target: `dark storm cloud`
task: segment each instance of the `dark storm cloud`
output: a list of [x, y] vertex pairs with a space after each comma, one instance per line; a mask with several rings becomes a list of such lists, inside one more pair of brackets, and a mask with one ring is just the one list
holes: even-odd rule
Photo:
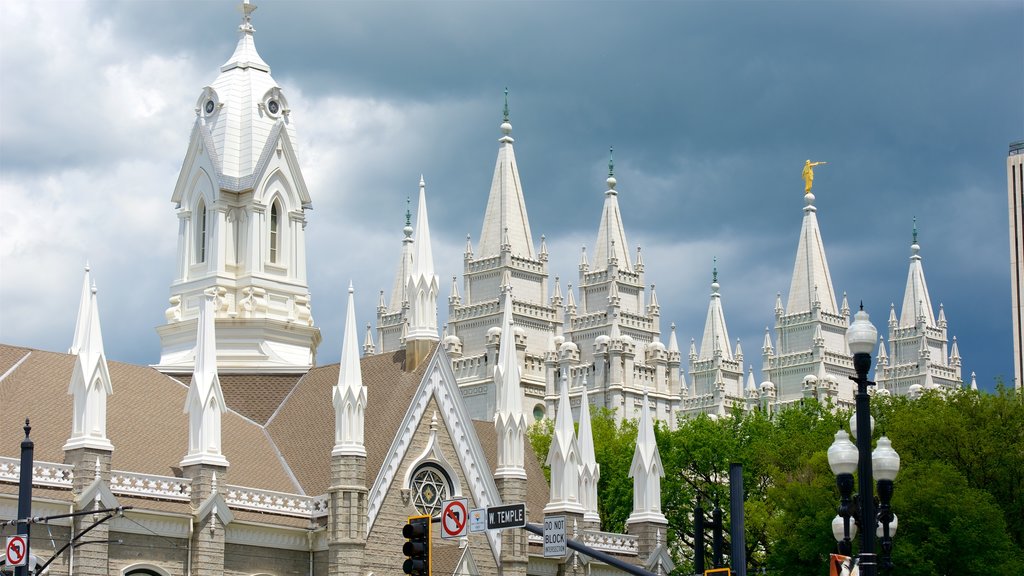
[[[816, 178], [818, 215], [837, 293], [849, 292], [852, 305], [863, 298], [877, 326], [885, 327], [889, 302], [902, 303], [913, 216], [918, 218], [925, 269], [934, 303], [942, 302], [965, 359], [965, 380], [975, 368], [984, 387], [997, 374], [1011, 374], [1005, 160], [1008, 142], [1024, 138], [1024, 6], [1019, 2], [449, 2], [265, 2], [254, 15], [259, 51], [296, 107], [320, 117], [296, 114], [304, 169], [318, 182], [309, 229], [311, 287], [324, 339], [320, 362], [337, 360], [343, 288], [352, 274], [370, 274], [369, 286], [357, 286], [361, 324], [371, 316], [377, 289], [389, 287], [398, 252], [406, 196], [415, 194], [419, 173], [426, 177], [442, 296], [461, 267], [460, 253], [467, 231], [477, 240], [493, 168], [504, 87], [509, 86], [516, 151], [534, 234], [569, 252], [552, 255], [551, 274], [574, 279], [580, 243], [592, 244], [604, 195], [608, 145], [614, 145], [620, 204], [631, 244], [644, 244], [648, 278], [658, 284], [663, 328], [676, 321], [681, 344], [702, 334], [712, 256], [719, 256], [725, 311], [732, 335], [742, 337], [748, 359], [756, 358], [777, 292], [787, 293], [802, 211], [800, 168], [805, 158], [828, 161]], [[110, 29], [114, 63], [132, 63], [136, 53], [187, 62], [199, 78], [164, 106], [182, 120], [160, 128], [161, 142], [181, 141], [174, 162], [184, 153], [195, 97], [234, 48], [235, 3], [122, 2], [91, 5], [90, 24]], [[93, 142], [86, 98], [81, 114], [18, 120], [18, 129], [1, 128], [5, 174], [90, 162], [90, 156], [121, 156], [134, 134], [127, 130]], [[4, 68], [24, 71], [3, 79], [31, 91], [32, 56], [4, 50]], [[336, 253], [339, 240], [361, 228], [381, 246], [343, 258]], [[150, 192], [165, 200], [174, 182], [167, 181]], [[74, 145], [52, 146], [63, 130]], [[167, 205], [168, 239], [173, 242], [173, 217]], [[18, 146], [9, 133], [27, 137]]]

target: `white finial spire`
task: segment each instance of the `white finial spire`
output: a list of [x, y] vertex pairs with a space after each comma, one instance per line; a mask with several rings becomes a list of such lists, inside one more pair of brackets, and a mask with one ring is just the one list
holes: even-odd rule
[[974, 371], [972, 371], [971, 374], [971, 390], [977, 392], [978, 388], [976, 380], [976, 375]]
[[374, 344], [372, 327], [370, 323], [367, 323], [366, 328], [365, 337], [362, 351], [364, 356], [374, 355], [376, 352], [375, 344]]
[[653, 421], [649, 414], [647, 389], [645, 387], [638, 428], [637, 442], [629, 473], [634, 482], [633, 511], [627, 520], [627, 524], [645, 522], [668, 523], [661, 511], [660, 500], [660, 480], [665, 475], [656, 442]]
[[354, 288], [350, 282], [338, 380], [333, 392], [333, 404], [335, 411], [335, 442], [332, 455], [346, 455], [365, 456], [364, 437], [364, 417], [367, 399], [366, 387], [362, 383], [354, 305]]
[[580, 461], [578, 442], [575, 434], [568, 393], [567, 375], [563, 372], [562, 377], [554, 431], [546, 462], [551, 471], [550, 494], [549, 502], [544, 509], [544, 513], [564, 512], [583, 513], [584, 510], [579, 497], [579, 485]]
[[523, 394], [521, 387], [521, 374], [516, 349], [514, 324], [512, 310], [512, 295], [510, 289], [504, 289], [503, 294], [503, 312], [497, 364], [494, 370], [494, 378], [497, 389], [498, 399], [495, 415], [495, 424], [498, 440], [498, 462], [495, 478], [525, 478], [524, 457], [524, 440], [526, 428], [526, 420], [522, 410]]
[[580, 500], [584, 510], [584, 521], [600, 523], [600, 517], [598, 511], [598, 503], [597, 490], [600, 477], [600, 467], [596, 460], [586, 377], [584, 376], [581, 396], [578, 435], [578, 441], [580, 452]]
[[103, 345], [95, 284], [91, 285], [90, 268], [86, 265], [74, 339], [69, 353], [77, 356], [67, 392], [73, 396], [72, 433], [63, 449], [90, 448], [113, 451], [113, 447], [106, 435], [106, 408], [107, 396], [113, 392]]
[[711, 284], [711, 294], [702, 341], [698, 358], [702, 360], [712, 358], [719, 349], [726, 360], [733, 360], [733, 355], [730, 344], [730, 340], [725, 320], [719, 292], [720, 285], [717, 278], [717, 264], [713, 270], [713, 280]]
[[197, 340], [195, 352], [195, 367], [183, 411], [189, 415], [189, 452], [182, 461], [181, 466], [200, 464], [227, 466], [228, 462], [221, 452], [221, 418], [226, 409], [217, 371], [217, 357], [215, 331], [215, 315], [216, 289], [212, 288], [205, 292], [200, 305]]
[[439, 340], [437, 322], [437, 295], [439, 291], [439, 281], [434, 269], [425, 193], [425, 185], [422, 175], [419, 182], [419, 194], [414, 246], [414, 252], [410, 274], [408, 279], [406, 296], [410, 302], [410, 322], [408, 338], [416, 340], [426, 340], [435, 341]]

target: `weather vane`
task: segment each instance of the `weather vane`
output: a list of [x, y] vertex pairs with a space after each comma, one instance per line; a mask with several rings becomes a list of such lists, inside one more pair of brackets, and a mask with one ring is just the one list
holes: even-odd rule
[[802, 176], [805, 182], [805, 194], [810, 194], [813, 185], [814, 175], [813, 168], [819, 165], [827, 164], [828, 163], [823, 161], [817, 162], [812, 162], [808, 159], [806, 161], [802, 172]]

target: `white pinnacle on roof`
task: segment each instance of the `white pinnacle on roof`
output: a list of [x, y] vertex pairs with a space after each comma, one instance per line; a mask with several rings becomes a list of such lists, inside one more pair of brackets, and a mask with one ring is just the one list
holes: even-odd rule
[[923, 317], [925, 326], [936, 327], [936, 322], [933, 313], [933, 309], [924, 275], [920, 254], [920, 246], [917, 241], [917, 230], [915, 221], [911, 251], [910, 263], [904, 297], [899, 322], [899, 327], [907, 327], [916, 326], [918, 317]]
[[412, 264], [407, 281], [406, 297], [410, 300], [410, 315], [409, 338], [420, 340], [438, 340], [437, 317], [437, 295], [439, 291], [439, 281], [434, 269], [425, 193], [425, 185], [422, 175], [419, 182], [419, 196]]
[[86, 265], [74, 337], [69, 353], [76, 355], [75, 364], [67, 392], [73, 396], [72, 433], [63, 449], [90, 448], [113, 451], [113, 446], [106, 435], [106, 408], [107, 396], [113, 392], [103, 345], [95, 286], [91, 285], [90, 268]]
[[387, 313], [399, 313], [408, 303], [407, 284], [413, 268], [414, 241], [413, 236], [414, 230], [411, 224], [411, 212], [409, 208], [409, 199], [407, 199], [406, 220], [403, 230], [403, 238], [400, 258], [391, 293], [391, 298], [387, 305]]
[[545, 514], [559, 512], [583, 513], [584, 509], [580, 501], [579, 490], [579, 476], [581, 462], [577, 438], [575, 434], [568, 393], [568, 382], [563, 371], [561, 382], [555, 425], [546, 463], [550, 468], [550, 499], [544, 510]]
[[367, 400], [367, 390], [362, 381], [354, 305], [354, 289], [350, 282], [338, 380], [333, 390], [332, 399], [335, 412], [335, 441], [332, 456], [344, 455], [365, 456], [364, 437], [364, 417]]
[[183, 411], [189, 415], [189, 446], [188, 453], [182, 461], [181, 466], [200, 464], [227, 466], [228, 462], [222, 453], [221, 446], [221, 418], [226, 409], [217, 371], [217, 357], [214, 318], [214, 311], [216, 296], [215, 288], [205, 291], [200, 307], [195, 356], [195, 367]]
[[506, 238], [512, 254], [530, 259], [536, 258], [524, 198], [513, 147], [512, 128], [509, 120], [507, 94], [507, 88], [503, 122], [501, 126], [502, 136], [499, 140], [500, 144], [477, 252], [477, 258], [486, 258], [499, 255]]
[[626, 524], [645, 522], [668, 523], [661, 510], [660, 499], [660, 480], [665, 474], [656, 442], [653, 421], [649, 413], [647, 389], [645, 387], [641, 410], [636, 447], [628, 475], [633, 479], [633, 509]]
[[578, 431], [578, 442], [580, 453], [580, 500], [584, 510], [584, 520], [590, 522], [600, 522], [597, 492], [600, 475], [600, 467], [596, 460], [586, 378], [584, 374], [580, 405], [580, 411]]
[[614, 165], [610, 148], [609, 155], [609, 168], [607, 180], [608, 189], [605, 193], [605, 200], [595, 247], [594, 257], [596, 269], [608, 268], [609, 260], [614, 259], [620, 268], [626, 270], [631, 270], [632, 266], [628, 252], [628, 248], [615, 188], [617, 182], [614, 176]]
[[804, 195], [805, 203], [803, 220], [786, 311], [790, 315], [811, 310], [814, 300], [819, 300], [823, 312], [837, 314], [836, 300], [821, 236], [816, 217], [815, 198], [811, 192]]
[[671, 324], [671, 328], [669, 342], [667, 350], [670, 353], [674, 353], [678, 354], [680, 351], [677, 340], [676, 331], [676, 326], [674, 322]]
[[495, 416], [495, 424], [498, 440], [498, 460], [495, 478], [526, 478], [524, 463], [524, 440], [527, 423], [522, 409], [523, 395], [521, 384], [521, 372], [516, 351], [516, 345], [512, 309], [512, 291], [506, 287], [503, 292], [503, 312], [497, 364], [494, 369], [494, 379], [498, 395]]
[[720, 286], [717, 279], [717, 266], [713, 271], [713, 281], [711, 285], [712, 290], [706, 320], [702, 341], [698, 358], [704, 360], [712, 358], [716, 349], [720, 349], [723, 357], [729, 360], [733, 359], [728, 331], [726, 325], [719, 292]]

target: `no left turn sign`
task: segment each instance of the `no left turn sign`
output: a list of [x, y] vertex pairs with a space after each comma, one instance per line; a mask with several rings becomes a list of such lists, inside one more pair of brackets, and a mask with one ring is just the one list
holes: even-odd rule
[[28, 550], [27, 537], [24, 535], [15, 535], [7, 538], [6, 545], [6, 564], [9, 566], [23, 566], [27, 564]]
[[458, 499], [444, 502], [442, 509], [442, 538], [458, 538], [464, 536], [468, 533], [468, 499]]

